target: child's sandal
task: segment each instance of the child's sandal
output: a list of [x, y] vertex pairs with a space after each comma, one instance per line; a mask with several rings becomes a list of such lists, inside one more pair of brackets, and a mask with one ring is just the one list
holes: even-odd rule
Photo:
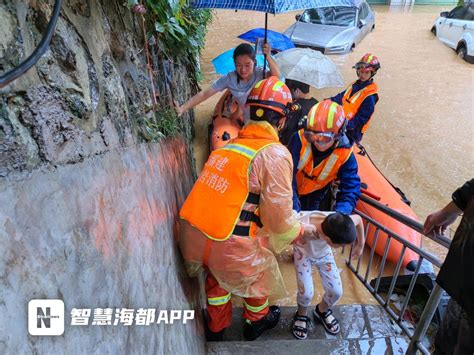
[[[292, 325], [292, 334], [298, 339], [302, 340], [307, 339], [309, 322], [310, 323], [311, 322], [309, 317], [305, 316], [300, 316], [296, 313], [294, 314]], [[297, 325], [296, 322], [301, 322], [300, 325]], [[305, 325], [301, 325], [302, 322]]]
[[340, 326], [338, 321], [333, 314], [332, 310], [330, 309], [323, 313], [319, 311], [318, 306], [316, 306], [313, 313], [314, 317], [321, 322], [324, 327], [328, 333], [332, 335], [336, 335], [340, 333]]

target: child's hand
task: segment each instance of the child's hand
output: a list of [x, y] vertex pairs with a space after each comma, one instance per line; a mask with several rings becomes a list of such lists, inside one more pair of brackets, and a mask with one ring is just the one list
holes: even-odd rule
[[364, 247], [362, 246], [355, 245], [353, 248], [351, 256], [351, 259], [356, 260], [362, 255]]

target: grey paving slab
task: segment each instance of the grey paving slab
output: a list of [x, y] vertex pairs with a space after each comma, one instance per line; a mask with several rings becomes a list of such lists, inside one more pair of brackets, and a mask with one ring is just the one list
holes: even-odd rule
[[[395, 324], [393, 324], [390, 318], [380, 306], [376, 305], [341, 305], [333, 308], [334, 313], [341, 325], [341, 333], [336, 336], [329, 335], [324, 329], [322, 325], [311, 316], [311, 322], [308, 334], [308, 339], [369, 339], [398, 336], [402, 333], [401, 329]], [[281, 307], [282, 314], [279, 324], [273, 329], [263, 334], [259, 339], [262, 341], [275, 339], [280, 340], [296, 340], [290, 331], [293, 317], [296, 307]], [[242, 308], [234, 308], [232, 326], [226, 330], [225, 341], [239, 341], [244, 340], [242, 333], [243, 322], [242, 317]]]
[[365, 339], [359, 340], [353, 339], [349, 340], [337, 339], [277, 340], [259, 340], [251, 342], [239, 341], [217, 342], [211, 342], [207, 343], [207, 354], [212, 355], [240, 355], [255, 354], [262, 355], [285, 354], [311, 355], [318, 354], [348, 354], [355, 355], [404, 354], [408, 346], [408, 341], [403, 337], [383, 337], [385, 338]]

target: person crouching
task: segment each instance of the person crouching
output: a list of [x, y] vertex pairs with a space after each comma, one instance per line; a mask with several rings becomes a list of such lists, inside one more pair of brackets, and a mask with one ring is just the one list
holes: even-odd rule
[[242, 297], [244, 305], [243, 312], [244, 321], [243, 334], [246, 340], [255, 340], [265, 331], [277, 326], [280, 316], [280, 310], [276, 305], [269, 306], [269, 296], [277, 295], [284, 286], [275, 255], [260, 242], [267, 237], [273, 250], [278, 253], [300, 237], [315, 235], [315, 226], [302, 224], [292, 211], [292, 161], [290, 153], [279, 141], [278, 131], [284, 126], [289, 105], [292, 100], [289, 89], [277, 77], [273, 76], [257, 83], [250, 93], [247, 104], [250, 108], [250, 121], [243, 127], [238, 136], [223, 147], [212, 151], [199, 177], [180, 211], [180, 228], [179, 243], [189, 276], [196, 276], [203, 270], [206, 274], [205, 288], [207, 299], [207, 341], [223, 340], [225, 329], [232, 325], [232, 294]]

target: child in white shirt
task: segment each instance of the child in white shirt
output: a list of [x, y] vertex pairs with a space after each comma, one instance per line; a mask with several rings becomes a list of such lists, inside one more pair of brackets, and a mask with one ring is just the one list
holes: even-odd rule
[[339, 272], [331, 248], [337, 248], [355, 242], [352, 254], [352, 258], [358, 258], [362, 253], [365, 240], [362, 219], [357, 215], [348, 216], [337, 212], [308, 211], [300, 213], [300, 221], [314, 224], [317, 232], [315, 238], [307, 239], [302, 238], [296, 241], [293, 246], [294, 252], [294, 259], [298, 288], [297, 300], [298, 308], [293, 320], [292, 333], [297, 339], [306, 339], [310, 320], [306, 315], [314, 294], [313, 288], [312, 265], [317, 266], [325, 293], [321, 301], [313, 311], [313, 317], [321, 322], [329, 334], [335, 335], [340, 332], [339, 322], [334, 316], [330, 308], [342, 297], [342, 284]]

